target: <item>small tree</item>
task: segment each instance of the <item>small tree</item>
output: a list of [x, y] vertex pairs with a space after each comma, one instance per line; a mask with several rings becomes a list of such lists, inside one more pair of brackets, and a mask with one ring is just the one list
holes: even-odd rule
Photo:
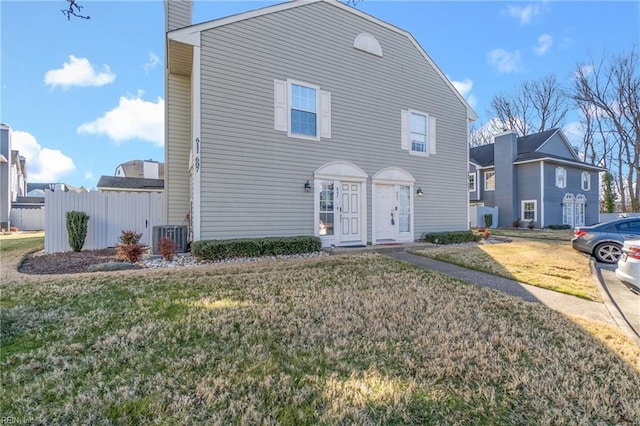
[[603, 208], [604, 212], [608, 213], [612, 213], [615, 211], [616, 203], [618, 197], [614, 189], [614, 179], [611, 173], [605, 172], [603, 179]]
[[69, 243], [70, 246], [74, 252], [80, 252], [84, 245], [87, 234], [87, 228], [89, 217], [85, 212], [75, 211], [70, 211], [66, 213], [66, 224], [68, 233]]
[[491, 228], [492, 224], [493, 215], [491, 214], [484, 214], [484, 220], [486, 229], [487, 228]]

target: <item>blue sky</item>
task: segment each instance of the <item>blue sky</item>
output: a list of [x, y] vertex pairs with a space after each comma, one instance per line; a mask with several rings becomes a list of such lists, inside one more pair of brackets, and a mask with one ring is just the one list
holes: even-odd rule
[[[118, 165], [129, 160], [144, 159], [164, 161], [164, 8], [161, 0], [129, 1], [78, 0], [91, 20], [67, 19], [60, 10], [67, 4], [64, 0], [32, 1], [0, 1], [1, 40], [1, 75], [0, 122], [10, 125], [13, 131], [13, 147], [27, 158], [28, 182], [62, 182], [78, 187], [95, 188], [100, 175], [113, 175]], [[600, 59], [603, 53], [629, 52], [634, 43], [640, 47], [640, 1], [445, 1], [384, 1], [364, 0], [357, 5], [358, 9], [410, 32], [476, 110], [481, 125], [490, 119], [486, 113], [491, 98], [496, 94], [512, 92], [521, 82], [555, 74], [561, 82], [569, 82], [578, 64], [589, 63], [592, 58]], [[278, 2], [210, 1], [195, 0], [194, 24], [269, 5]], [[576, 115], [572, 113], [565, 127], [571, 138], [579, 138]]]

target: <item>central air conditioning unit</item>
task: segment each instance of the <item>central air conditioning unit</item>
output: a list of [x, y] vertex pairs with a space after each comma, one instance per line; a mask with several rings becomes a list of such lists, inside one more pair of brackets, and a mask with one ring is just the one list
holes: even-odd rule
[[162, 225], [158, 226], [154, 226], [152, 233], [152, 251], [154, 255], [160, 254], [159, 243], [162, 238], [168, 238], [176, 244], [176, 253], [183, 253], [187, 252], [187, 244], [188, 234], [186, 225]]

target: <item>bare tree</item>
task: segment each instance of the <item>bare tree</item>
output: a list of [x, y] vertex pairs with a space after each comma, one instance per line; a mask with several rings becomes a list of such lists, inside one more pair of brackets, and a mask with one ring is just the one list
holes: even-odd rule
[[83, 7], [76, 2], [76, 0], [66, 0], [68, 4], [67, 8], [61, 10], [64, 15], [70, 20], [72, 16], [82, 19], [86, 19], [86, 20], [90, 19], [90, 16], [80, 14], [83, 8]]
[[489, 115], [496, 118], [494, 129], [499, 132], [506, 128], [514, 130], [522, 136], [532, 133], [540, 132], [561, 126], [565, 120], [569, 107], [569, 99], [565, 91], [560, 85], [557, 79], [553, 74], [537, 80], [523, 82], [511, 95], [503, 94], [495, 96], [490, 103]]
[[585, 139], [585, 152], [600, 152], [599, 156], [605, 161], [615, 178], [620, 197], [621, 211], [640, 211], [640, 189], [638, 185], [640, 152], [640, 76], [638, 52], [634, 46], [628, 54], [622, 54], [609, 57], [605, 54], [598, 64], [579, 65], [574, 78], [573, 98], [583, 113], [587, 110], [593, 123], [588, 123], [591, 136], [593, 128], [597, 131], [598, 139]]

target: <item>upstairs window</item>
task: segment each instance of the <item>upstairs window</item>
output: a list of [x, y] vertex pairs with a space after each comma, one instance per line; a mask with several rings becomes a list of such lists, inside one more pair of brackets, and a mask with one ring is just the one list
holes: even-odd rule
[[581, 180], [582, 184], [581, 185], [583, 191], [589, 191], [590, 189], [591, 179], [591, 175], [589, 172], [585, 171], [581, 173]]
[[495, 190], [495, 172], [493, 171], [486, 171], [484, 175], [484, 190], [487, 191], [491, 190]]
[[427, 156], [436, 154], [436, 119], [428, 114], [411, 110], [401, 110], [401, 148], [408, 151], [411, 154]]
[[566, 169], [565, 169], [561, 167], [557, 167], [555, 171], [556, 183], [556, 187], [559, 188], [566, 188], [567, 184], [567, 176]]
[[296, 84], [291, 84], [291, 103], [290, 112], [291, 128], [290, 130], [292, 135], [301, 135], [315, 138], [317, 135], [317, 118], [318, 102], [317, 89]]
[[288, 136], [296, 138], [318, 140], [331, 137], [331, 94], [314, 85], [290, 80], [286, 81], [274, 80], [274, 129], [278, 131], [286, 131]]
[[427, 142], [427, 116], [419, 113], [412, 112], [410, 116], [411, 122], [411, 130], [410, 135], [411, 147], [410, 149], [412, 153], [426, 154]]

